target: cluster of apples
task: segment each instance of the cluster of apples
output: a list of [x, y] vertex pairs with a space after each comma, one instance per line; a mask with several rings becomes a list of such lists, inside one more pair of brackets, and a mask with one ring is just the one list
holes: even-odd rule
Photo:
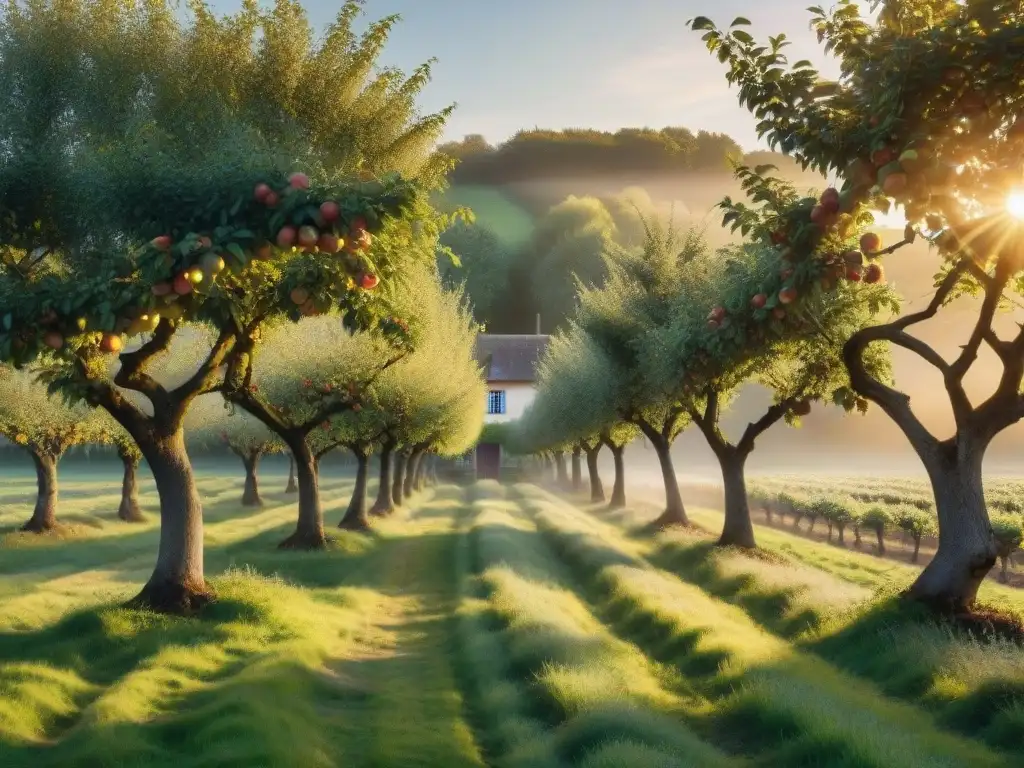
[[[53, 310], [46, 310], [40, 319], [40, 326], [43, 331], [42, 341], [45, 346], [55, 351], [60, 351], [66, 344], [66, 333], [61, 330], [61, 320]], [[108, 332], [99, 335], [99, 348], [106, 353], [118, 353], [122, 348], [123, 344], [121, 334]], [[79, 317], [74, 322], [75, 332], [82, 333], [88, 331], [88, 321], [83, 317]], [[144, 314], [127, 322], [147, 323], [151, 322], [150, 316]], [[153, 330], [159, 321], [158, 315], [152, 323]], [[16, 346], [21, 346], [25, 342], [20, 339], [16, 341]]]

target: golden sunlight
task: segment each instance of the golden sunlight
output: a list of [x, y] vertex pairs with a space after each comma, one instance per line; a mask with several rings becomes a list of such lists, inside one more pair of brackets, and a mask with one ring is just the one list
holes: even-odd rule
[[1007, 197], [1005, 205], [1008, 213], [1014, 218], [1020, 220], [1024, 220], [1024, 189], [1014, 189]]
[[887, 213], [883, 213], [877, 210], [872, 211], [875, 226], [884, 229], [889, 229], [902, 231], [906, 227], [907, 223], [905, 215], [905, 210], [903, 206], [893, 205]]

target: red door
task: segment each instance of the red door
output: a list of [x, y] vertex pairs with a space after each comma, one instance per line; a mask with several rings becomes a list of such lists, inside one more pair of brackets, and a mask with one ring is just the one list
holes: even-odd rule
[[488, 479], [500, 480], [501, 445], [492, 443], [482, 443], [477, 446], [476, 453], [476, 476], [477, 480]]

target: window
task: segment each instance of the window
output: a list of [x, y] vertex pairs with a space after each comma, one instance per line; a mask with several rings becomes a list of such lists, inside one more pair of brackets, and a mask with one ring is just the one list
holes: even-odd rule
[[489, 415], [506, 413], [506, 406], [505, 391], [501, 390], [489, 391], [488, 398], [488, 408], [487, 412]]

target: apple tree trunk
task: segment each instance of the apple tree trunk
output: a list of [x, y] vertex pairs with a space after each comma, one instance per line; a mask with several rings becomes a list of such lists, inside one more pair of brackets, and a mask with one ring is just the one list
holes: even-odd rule
[[626, 505], [625, 484], [624, 451], [624, 447], [609, 446], [613, 455], [614, 471], [614, 478], [612, 494], [609, 504], [609, 508], [614, 509], [622, 508]]
[[318, 460], [307, 444], [304, 436], [290, 435], [287, 442], [294, 458], [299, 495], [298, 516], [295, 531], [278, 546], [285, 549], [313, 550], [325, 548], [328, 542], [324, 529], [323, 514], [318, 481]]
[[416, 477], [423, 454], [422, 449], [414, 449], [410, 454], [406, 464], [405, 473], [403, 480], [403, 496], [408, 499], [416, 489], [415, 483]]
[[658, 459], [664, 486], [666, 501], [665, 510], [655, 522], [656, 526], [663, 527], [689, 524], [672, 459], [670, 442], [660, 434], [652, 433], [647, 436], [651, 443]]
[[31, 450], [31, 456], [35, 467], [37, 482], [37, 495], [32, 517], [22, 526], [21, 531], [36, 533], [44, 533], [54, 529], [57, 525], [56, 512], [58, 497], [57, 466], [59, 458], [48, 454]]
[[417, 492], [423, 490], [426, 485], [426, 471], [430, 458], [430, 454], [424, 453], [420, 455], [416, 465], [414, 483], [414, 488]]
[[370, 528], [366, 499], [367, 495], [367, 485], [369, 470], [369, 452], [354, 452], [357, 466], [355, 484], [349, 505], [339, 525], [342, 529], [366, 531]]
[[142, 512], [139, 504], [137, 475], [139, 463], [137, 457], [122, 453], [120, 455], [123, 465], [122, 494], [117, 516], [123, 521], [131, 523], [144, 521], [145, 517]]
[[405, 499], [404, 489], [405, 485], [405, 475], [407, 470], [409, 455], [408, 450], [403, 450], [396, 453], [394, 459], [394, 474], [392, 486], [392, 496], [394, 505], [399, 506], [403, 504]]
[[289, 473], [285, 493], [298, 493], [298, 487], [296, 482], [295, 467], [295, 462], [293, 457], [289, 453]]
[[876, 537], [878, 551], [879, 555], [886, 555], [886, 550], [884, 540], [884, 527], [878, 524], [874, 529]]
[[371, 515], [385, 516], [390, 514], [395, 510], [392, 495], [392, 464], [393, 448], [385, 444], [380, 452], [379, 465], [379, 482], [376, 500], [369, 511]]
[[180, 423], [170, 425], [147, 419], [146, 423], [130, 431], [152, 472], [160, 502], [160, 536], [156, 565], [149, 580], [130, 605], [167, 613], [191, 614], [213, 599], [213, 593], [205, 579], [202, 507]]
[[571, 455], [571, 488], [573, 492], [579, 492], [582, 488], [582, 463], [581, 459], [582, 449], [578, 446], [573, 448]]
[[258, 451], [250, 451], [242, 456], [242, 460], [245, 468], [245, 483], [241, 502], [243, 506], [250, 507], [258, 507], [264, 505], [259, 493], [258, 480], [258, 467], [261, 455]]
[[716, 452], [723, 476], [725, 518], [722, 531], [717, 546], [732, 546], [748, 549], [756, 549], [756, 544], [745, 482], [745, 461], [749, 454], [733, 447], [720, 446]]
[[594, 503], [605, 501], [605, 494], [603, 484], [600, 477], [598, 465], [598, 458], [601, 448], [600, 446], [586, 451], [586, 460], [589, 477], [591, 493], [591, 502]]
[[[989, 519], [984, 497], [982, 471], [983, 449], [960, 437], [954, 445], [926, 458], [925, 463], [933, 488], [939, 527], [938, 546], [935, 555], [909, 589], [909, 596], [927, 604], [942, 612], [958, 613], [970, 610], [975, 603], [979, 587], [997, 561], [997, 547]], [[914, 555], [916, 561], [920, 537], [916, 537]]]

